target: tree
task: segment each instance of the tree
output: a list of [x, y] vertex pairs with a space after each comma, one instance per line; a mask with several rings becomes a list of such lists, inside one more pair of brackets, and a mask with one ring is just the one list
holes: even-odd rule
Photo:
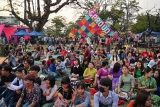
[[136, 18], [138, 14], [138, 13], [141, 8], [139, 5], [139, 2], [136, 0], [116, 0], [116, 1], [112, 7], [114, 9], [120, 10], [123, 11], [124, 15], [122, 16], [121, 23], [123, 29], [122, 30], [122, 31], [126, 31], [129, 30], [129, 29], [133, 23], [133, 22]]
[[149, 19], [151, 20], [148, 20], [148, 15], [140, 14], [142, 15], [138, 15], [137, 20], [137, 22], [132, 26], [131, 31], [134, 33], [140, 33], [147, 30], [148, 29], [152, 30], [153, 31], [160, 32], [160, 18], [157, 19], [158, 14], [156, 15], [151, 15]]
[[73, 22], [69, 22], [66, 27], [65, 30], [64, 35], [66, 36], [71, 32], [73, 28], [75, 28], [77, 24]]
[[61, 35], [61, 34], [64, 29], [63, 29], [65, 26], [65, 18], [61, 16], [59, 16], [55, 17], [55, 18], [51, 20], [51, 22], [53, 25], [53, 31], [54, 31], [56, 36]]
[[[78, 0], [22, 0], [24, 1], [19, 0], [17, 3], [17, 0], [5, 0], [9, 3], [4, 7], [0, 11], [8, 11], [12, 13], [12, 15], [24, 24], [27, 25], [32, 31], [34, 28], [34, 23], [35, 25], [35, 30], [37, 31], [41, 31], [48, 20], [49, 15], [53, 13], [57, 13], [60, 9], [67, 5], [78, 2], [76, 1]], [[18, 9], [20, 7], [24, 7], [23, 18], [21, 17], [20, 16]], [[41, 5], [42, 4], [44, 5]]]

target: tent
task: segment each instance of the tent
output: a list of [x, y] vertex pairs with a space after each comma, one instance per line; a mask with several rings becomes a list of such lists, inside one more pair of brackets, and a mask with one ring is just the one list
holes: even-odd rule
[[8, 42], [9, 40], [12, 36], [12, 35], [16, 30], [16, 28], [12, 27], [5, 27], [4, 26], [3, 31]]
[[19, 32], [12, 34], [12, 36], [26, 36], [31, 35], [24, 30], [20, 30]]
[[45, 34], [40, 33], [34, 30], [34, 32], [33, 30], [30, 34], [29, 32], [30, 36], [45, 36]]

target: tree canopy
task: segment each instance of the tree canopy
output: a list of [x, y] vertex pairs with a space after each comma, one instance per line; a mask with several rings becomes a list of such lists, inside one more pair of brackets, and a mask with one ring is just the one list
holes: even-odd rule
[[[56, 13], [65, 6], [73, 3], [77, 3], [77, 0], [22, 0], [24, 1], [18, 0], [20, 1], [14, 0], [5, 0], [9, 3], [4, 7], [0, 11], [7, 11], [11, 12], [13, 16], [19, 20], [24, 24], [28, 26], [32, 31], [34, 28], [33, 26], [35, 25], [35, 30], [37, 31], [41, 31], [48, 20], [50, 14], [55, 13]], [[23, 16], [23, 17], [18, 13], [20, 13], [18, 9], [20, 8], [18, 7], [22, 7], [24, 9]]]

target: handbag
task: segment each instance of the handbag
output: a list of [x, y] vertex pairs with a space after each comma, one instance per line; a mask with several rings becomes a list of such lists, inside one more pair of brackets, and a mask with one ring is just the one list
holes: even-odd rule
[[64, 100], [59, 98], [59, 96], [56, 101], [55, 101], [53, 106], [51, 107], [66, 107], [68, 105], [64, 104]]
[[130, 99], [130, 97], [129, 97], [127, 92], [122, 92], [118, 94], [120, 100], [129, 101]]

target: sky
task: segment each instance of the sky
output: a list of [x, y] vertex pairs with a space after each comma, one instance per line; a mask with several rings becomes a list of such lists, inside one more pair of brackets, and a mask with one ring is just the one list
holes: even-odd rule
[[[79, 16], [76, 11], [76, 10], [73, 9], [68, 6], [65, 7], [60, 11], [56, 14], [54, 13], [50, 15], [49, 19], [54, 18], [56, 16], [64, 16], [65, 17], [67, 22], [71, 21], [75, 21], [78, 17]], [[158, 8], [156, 9], [160, 8], [160, 4], [159, 6], [160, 2], [160, 0], [139, 0], [139, 6], [142, 7], [142, 10], [139, 12], [143, 13], [144, 12], [145, 14], [146, 10], [152, 9], [155, 5], [155, 8]], [[0, 16], [10, 16], [8, 12], [1, 12], [0, 10]], [[6, 3], [3, 1], [1, 1], [1, 3], [0, 7], [3, 7]]]

